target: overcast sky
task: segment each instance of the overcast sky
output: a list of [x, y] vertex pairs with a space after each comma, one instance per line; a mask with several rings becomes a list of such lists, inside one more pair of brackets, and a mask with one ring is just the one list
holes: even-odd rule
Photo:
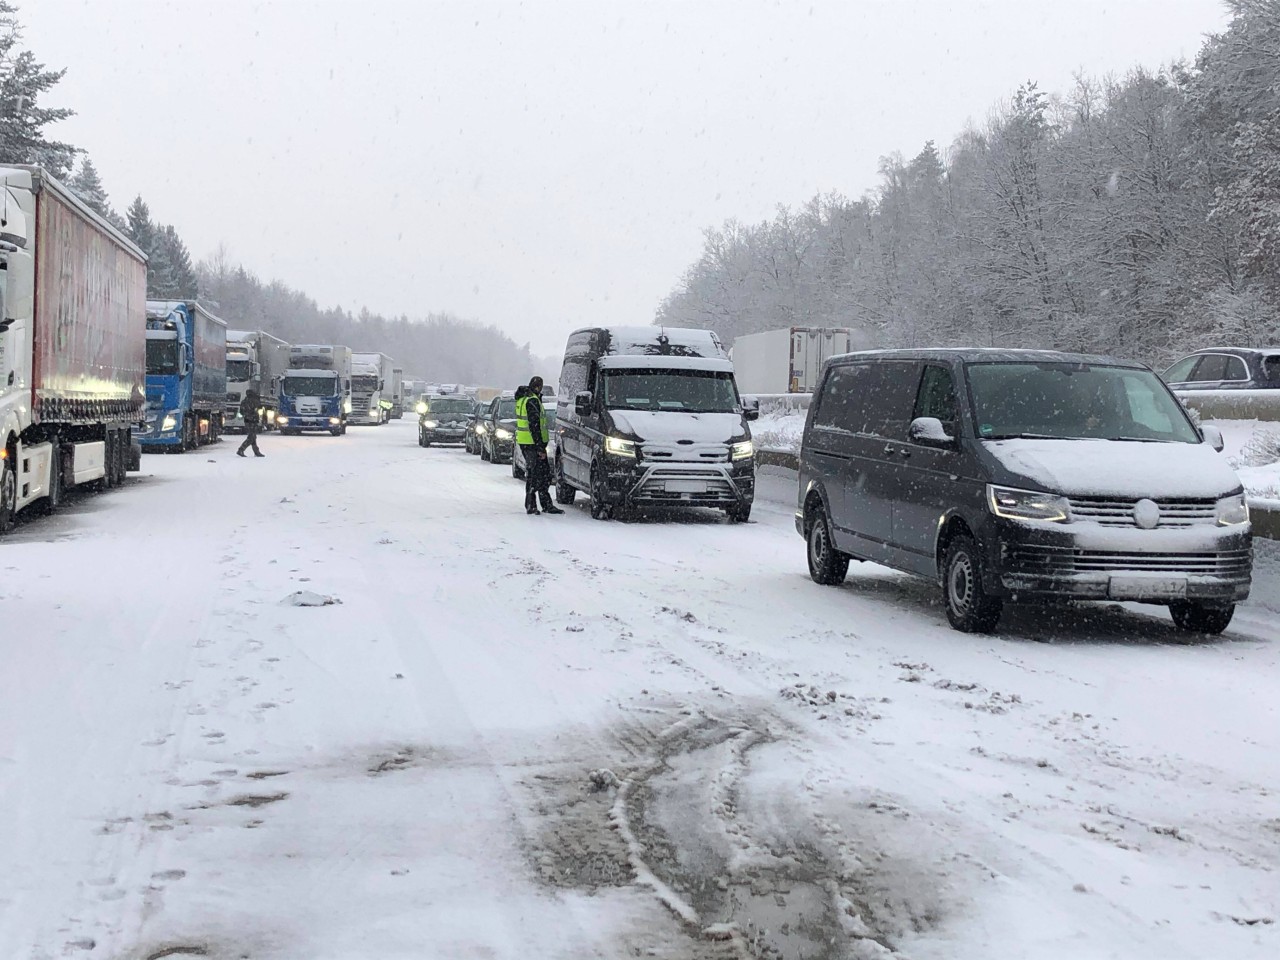
[[1027, 78], [1051, 92], [1066, 90], [1075, 71], [1099, 74], [1195, 56], [1204, 35], [1227, 23], [1220, 0], [807, 0], [803, 2], [591, 2], [458, 3], [286, 0], [18, 0], [28, 45], [46, 64], [69, 69], [47, 104], [72, 107], [79, 114], [52, 132], [90, 153], [118, 210], [141, 191], [157, 220], [174, 223], [198, 259], [225, 242], [232, 256], [266, 279], [279, 278], [328, 304], [415, 316], [443, 309], [497, 324], [539, 354], [559, 354], [567, 331], [588, 323], [646, 323], [701, 248], [701, 230], [732, 217], [754, 222], [823, 190], [858, 196], [875, 186], [878, 157], [896, 150], [910, 157], [930, 138], [944, 145]]

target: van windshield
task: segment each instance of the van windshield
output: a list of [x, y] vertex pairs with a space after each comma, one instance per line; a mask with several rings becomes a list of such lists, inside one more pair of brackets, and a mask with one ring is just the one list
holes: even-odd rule
[[286, 396], [295, 397], [326, 397], [335, 395], [337, 379], [332, 377], [308, 376], [291, 376], [283, 379], [282, 391]]
[[671, 411], [705, 413], [732, 413], [738, 410], [738, 397], [732, 373], [698, 370], [659, 369], [606, 370], [603, 379], [603, 401], [607, 410]]
[[1180, 405], [1157, 376], [1148, 370], [1114, 366], [1061, 363], [975, 363], [966, 365], [977, 434], [983, 440], [1022, 438], [1133, 440], [1156, 442], [1200, 443], [1200, 438]]

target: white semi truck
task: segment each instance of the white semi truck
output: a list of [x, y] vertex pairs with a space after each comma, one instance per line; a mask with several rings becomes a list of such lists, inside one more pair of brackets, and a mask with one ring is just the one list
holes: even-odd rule
[[392, 397], [394, 361], [384, 353], [353, 353], [352, 360], [352, 408], [349, 414], [349, 420], [352, 424], [381, 425], [389, 420], [393, 404]]
[[735, 338], [731, 354], [739, 390], [744, 394], [755, 395], [811, 393], [816, 389], [823, 364], [828, 357], [864, 348], [870, 345], [851, 328], [789, 327]]
[[146, 258], [136, 245], [38, 166], [4, 166], [0, 168], [0, 388], [0, 534], [10, 529], [19, 510], [32, 505], [51, 513], [60, 506], [65, 488], [92, 483], [103, 489], [118, 485], [133, 466], [133, 431], [144, 422], [146, 406]]
[[285, 342], [264, 331], [258, 330], [229, 330], [227, 334], [226, 355], [227, 385], [224, 431], [244, 431], [244, 424], [239, 412], [239, 407], [249, 389], [257, 390], [260, 400], [260, 424], [264, 430], [273, 427], [277, 412], [281, 380], [289, 366], [290, 346]]

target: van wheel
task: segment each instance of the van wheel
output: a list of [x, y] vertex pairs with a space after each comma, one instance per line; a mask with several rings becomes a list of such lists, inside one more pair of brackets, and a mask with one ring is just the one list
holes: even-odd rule
[[555, 488], [555, 501], [561, 505], [570, 505], [574, 503], [577, 491], [565, 480], [562, 457], [557, 456], [556, 461]]
[[1213, 604], [1197, 601], [1175, 601], [1170, 603], [1170, 613], [1176, 625], [1184, 631], [1215, 635], [1221, 634], [1231, 622], [1235, 609], [1235, 604]]
[[838, 551], [834, 547], [825, 510], [820, 510], [812, 520], [807, 538], [808, 550], [808, 562], [811, 579], [822, 585], [837, 585], [843, 583], [846, 578], [850, 560], [849, 556]]
[[17, 491], [15, 465], [11, 456], [0, 461], [0, 535], [10, 531], [15, 523]]
[[592, 519], [607, 520], [612, 519], [613, 509], [607, 500], [603, 477], [598, 465], [593, 465], [591, 472], [590, 508]]
[[1001, 616], [1003, 604], [1000, 598], [989, 595], [983, 582], [982, 565], [976, 542], [969, 534], [958, 534], [949, 544], [944, 562], [943, 591], [947, 616], [952, 628], [967, 633], [988, 633], [994, 630]]
[[730, 523], [745, 523], [749, 522], [752, 506], [752, 502], [744, 502], [746, 503], [736, 504], [725, 509]]

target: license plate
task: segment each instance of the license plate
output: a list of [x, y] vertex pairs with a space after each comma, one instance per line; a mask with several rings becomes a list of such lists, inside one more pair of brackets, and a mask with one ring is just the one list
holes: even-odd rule
[[705, 481], [699, 480], [667, 480], [665, 483], [666, 492], [673, 493], [707, 493], [707, 485]]
[[1111, 598], [1121, 600], [1178, 599], [1185, 598], [1187, 587], [1186, 578], [1176, 577], [1164, 578], [1114, 576], [1110, 578], [1109, 593]]

